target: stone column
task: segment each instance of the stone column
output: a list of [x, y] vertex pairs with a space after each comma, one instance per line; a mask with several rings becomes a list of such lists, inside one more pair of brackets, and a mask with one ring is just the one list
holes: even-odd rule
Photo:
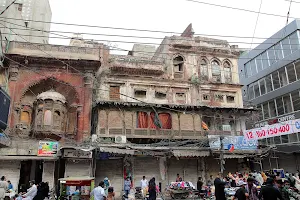
[[[14, 106], [17, 86], [17, 82], [19, 75], [19, 66], [15, 64], [10, 64], [9, 67], [9, 79], [8, 88], [11, 99], [10, 110], [10, 115], [8, 119], [8, 127], [12, 129], [15, 124], [14, 115]], [[17, 92], [19, 92], [18, 90]]]

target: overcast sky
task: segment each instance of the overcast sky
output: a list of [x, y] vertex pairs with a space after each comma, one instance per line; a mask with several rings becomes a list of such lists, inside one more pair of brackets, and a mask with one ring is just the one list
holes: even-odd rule
[[[230, 36], [235, 36], [252, 37], [257, 17], [257, 13], [252, 13], [207, 5], [183, 0], [50, 0], [52, 12], [52, 22], [59, 22], [100, 26], [154, 30], [176, 32], [181, 32], [187, 27], [189, 23], [193, 24], [195, 34], [204, 34]], [[93, 28], [70, 26], [51, 24], [51, 31], [68, 31], [80, 33], [92, 33], [134, 36], [153, 37], [161, 38], [173, 34], [168, 34], [120, 30]], [[269, 16], [261, 14], [259, 17], [255, 37], [269, 37], [282, 28], [286, 23], [286, 18], [273, 16]], [[261, 12], [287, 16], [290, 0], [262, 0]], [[258, 11], [261, 0], [199, 0], [199, 1], [251, 10]], [[100, 40], [138, 42], [159, 44], [162, 40], [154, 39], [145, 39], [86, 35], [82, 35], [86, 39], [91, 39]], [[300, 18], [300, 0], [292, 0], [289, 22], [293, 21], [293, 18]], [[250, 44], [244, 44], [238, 43], [239, 47], [247, 48], [251, 47], [251, 39], [242, 38], [242, 39], [237, 38], [213, 37], [214, 38], [225, 39], [232, 43], [237, 42], [242, 42]], [[128, 43], [111, 42], [103, 41], [105, 43], [129, 50], [132, 48], [132, 44]], [[52, 38], [49, 43], [69, 45], [69, 40], [54, 39]], [[253, 47], [264, 40], [254, 39]], [[72, 34], [64, 34], [69, 37]], [[125, 52], [118, 52], [123, 54]], [[299, 1], [298, 3], [293, 1]]]

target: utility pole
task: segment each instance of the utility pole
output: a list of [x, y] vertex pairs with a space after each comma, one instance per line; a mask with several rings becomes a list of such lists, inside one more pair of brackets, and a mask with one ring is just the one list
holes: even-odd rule
[[220, 172], [223, 176], [224, 168], [224, 164], [223, 166], [224, 162], [224, 146], [223, 142], [224, 136], [220, 136], [220, 148], [221, 146], [220, 151]]

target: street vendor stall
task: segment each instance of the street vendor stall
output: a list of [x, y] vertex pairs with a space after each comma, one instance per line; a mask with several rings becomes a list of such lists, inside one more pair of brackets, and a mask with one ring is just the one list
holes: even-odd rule
[[91, 199], [90, 193], [94, 188], [94, 178], [90, 177], [70, 177], [66, 178], [63, 178], [59, 179], [59, 184], [60, 188], [59, 193], [59, 199], [78, 200], [87, 200]]

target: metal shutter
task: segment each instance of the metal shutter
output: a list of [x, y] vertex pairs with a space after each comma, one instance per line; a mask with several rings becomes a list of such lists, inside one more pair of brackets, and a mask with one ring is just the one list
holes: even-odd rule
[[91, 166], [89, 162], [91, 161], [80, 160], [76, 160], [75, 162], [72, 160], [67, 160], [66, 162], [65, 173], [65, 177], [75, 177], [86, 176], [90, 176]]
[[14, 189], [17, 189], [18, 187], [20, 176], [20, 161], [8, 161], [6, 160], [0, 163], [0, 174], [1, 176], [5, 176], [7, 180], [10, 180], [13, 185]]
[[49, 187], [51, 190], [54, 186], [54, 176], [55, 166], [55, 162], [53, 161], [45, 161], [43, 164], [43, 182], [47, 182], [49, 183]]
[[134, 183], [136, 187], [139, 186], [140, 186], [140, 181], [141, 181], [143, 176], [146, 176], [146, 178], [148, 181], [155, 176], [156, 182], [157, 185], [160, 181], [161, 183], [161, 178], [159, 166], [159, 161], [157, 158], [151, 157], [135, 157], [134, 162]]

